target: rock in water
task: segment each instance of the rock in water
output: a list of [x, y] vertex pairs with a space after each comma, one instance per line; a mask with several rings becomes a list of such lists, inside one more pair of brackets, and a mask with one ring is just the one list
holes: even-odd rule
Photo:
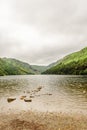
[[49, 96], [53, 94], [48, 94]]
[[22, 100], [27, 97], [25, 96], [21, 96], [20, 99]]
[[41, 86], [37, 88], [39, 91], [43, 88]]
[[7, 97], [7, 100], [9, 103], [17, 99], [13, 97], [9, 97], [8, 99]]
[[30, 98], [34, 98], [34, 96], [32, 95], [30, 95]]
[[86, 91], [84, 89], [83, 94], [86, 94]]
[[32, 102], [32, 99], [25, 98], [24, 101], [27, 102]]

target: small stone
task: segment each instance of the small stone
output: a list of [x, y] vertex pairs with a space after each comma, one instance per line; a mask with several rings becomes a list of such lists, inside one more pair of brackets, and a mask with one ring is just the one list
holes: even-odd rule
[[24, 101], [27, 102], [32, 102], [32, 99], [29, 99], [25, 98]]
[[35, 90], [32, 92], [38, 92], [40, 90]]
[[26, 91], [23, 92], [26, 93]]
[[84, 94], [87, 92], [84, 90], [83, 93]]
[[21, 96], [20, 99], [22, 100], [27, 97], [25, 96]]
[[10, 97], [8, 98], [7, 99], [7, 100], [9, 103], [15, 100], [16, 100], [16, 98]]
[[30, 91], [27, 91], [27, 93], [30, 93]]
[[41, 86], [37, 88], [39, 91], [43, 88]]
[[47, 95], [51, 95], [53, 94], [49, 94]]
[[33, 94], [32, 96], [31, 94], [30, 98], [34, 98]]

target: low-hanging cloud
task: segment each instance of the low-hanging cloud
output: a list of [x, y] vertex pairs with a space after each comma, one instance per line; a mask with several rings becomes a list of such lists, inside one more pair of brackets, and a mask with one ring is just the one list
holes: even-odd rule
[[87, 46], [87, 10], [86, 5], [87, 1], [85, 0], [66, 0], [68, 1], [62, 0], [32, 0], [33, 1], [27, 0], [0, 0], [0, 57], [14, 57], [32, 64], [48, 64], [59, 59], [67, 54], [72, 53], [70, 52], [76, 51], [86, 46]]

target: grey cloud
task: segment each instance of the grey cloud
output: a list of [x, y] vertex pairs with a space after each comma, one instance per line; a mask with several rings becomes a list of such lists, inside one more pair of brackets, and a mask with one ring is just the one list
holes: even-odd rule
[[67, 55], [76, 51], [78, 51], [83, 48], [83, 47], [87, 45], [87, 41], [86, 44], [84, 40], [84, 45], [82, 41], [79, 46], [79, 42], [73, 43], [73, 42], [66, 47], [66, 46], [57, 47], [59, 46], [57, 45], [52, 47], [48, 46], [43, 47], [42, 49], [38, 51], [39, 50], [35, 50], [31, 52], [27, 51], [21, 54], [18, 54], [14, 56], [20, 59], [21, 57], [21, 60], [26, 61], [29, 63], [34, 64], [48, 65], [49, 64], [58, 60], [62, 58], [66, 55]]
[[[48, 64], [59, 59], [67, 54], [80, 49], [85, 46], [87, 46], [87, 9], [86, 5], [87, 1], [85, 0], [33, 0], [1, 0], [0, 3], [1, 7], [5, 5], [5, 10], [0, 10], [0, 56], [14, 57], [33, 64]], [[36, 33], [37, 36], [30, 34], [32, 30], [27, 30], [25, 29], [30, 27], [34, 29], [35, 29]]]
[[44, 0], [39, 0], [35, 1], [35, 0], [30, 1], [26, 0], [21, 2], [20, 0], [17, 0], [16, 3], [19, 6], [16, 6], [17, 12], [20, 14], [18, 14], [21, 20], [28, 24], [29, 23], [34, 25], [38, 27], [41, 31], [45, 33], [48, 32], [55, 33], [59, 32], [73, 33], [80, 33], [84, 32], [84, 27], [85, 29], [84, 21], [86, 24], [87, 19], [87, 15], [86, 0], [67, 0], [68, 1], [62, 0]]

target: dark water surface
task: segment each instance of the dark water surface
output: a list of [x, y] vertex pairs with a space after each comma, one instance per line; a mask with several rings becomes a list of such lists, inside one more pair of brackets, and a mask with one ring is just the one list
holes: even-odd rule
[[[87, 113], [87, 76], [70, 76], [52, 75], [31, 75], [27, 76], [8, 76], [0, 77], [0, 112], [3, 112], [11, 110], [19, 111], [20, 110], [30, 110], [30, 109], [42, 111], [48, 111], [73, 112], [78, 112]], [[21, 95], [22, 96], [25, 95], [29, 98], [31, 94], [32, 96], [33, 94], [32, 102], [27, 102], [27, 103], [22, 100], [20, 100]], [[16, 97], [16, 100], [10, 103], [7, 102], [7, 98], [9, 97]], [[36, 92], [34, 92], [40, 85], [42, 88], [40, 91]]]

